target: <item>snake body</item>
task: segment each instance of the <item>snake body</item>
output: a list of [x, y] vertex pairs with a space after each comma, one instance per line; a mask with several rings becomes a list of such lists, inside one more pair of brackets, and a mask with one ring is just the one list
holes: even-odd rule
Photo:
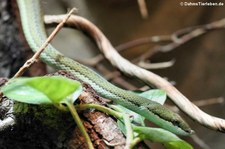
[[[98, 74], [92, 70], [85, 66], [69, 58], [64, 56], [59, 52], [51, 45], [49, 45], [41, 55], [41, 59], [46, 63], [58, 69], [66, 70], [71, 73], [77, 77], [81, 80], [90, 84], [93, 88], [99, 95], [112, 100], [117, 104], [119, 104], [141, 115], [150, 121], [161, 127], [174, 133], [180, 135], [189, 135], [193, 132], [185, 121], [177, 114], [172, 112], [158, 103], [137, 95], [131, 92], [121, 89], [110, 83]], [[19, 8], [22, 26], [25, 37], [29, 45], [34, 52], [36, 52], [40, 46], [44, 43], [47, 38], [44, 26], [42, 13], [40, 4], [39, 0], [17, 0]]]

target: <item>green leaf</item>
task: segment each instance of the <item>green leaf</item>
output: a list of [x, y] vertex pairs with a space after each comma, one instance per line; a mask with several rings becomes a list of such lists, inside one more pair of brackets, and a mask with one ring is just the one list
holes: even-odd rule
[[193, 149], [193, 147], [189, 144], [186, 142], [182, 140], [178, 141], [174, 141], [164, 144], [167, 149]]
[[16, 78], [9, 81], [6, 85], [1, 88], [1, 90], [4, 94], [6, 96], [11, 99], [21, 102], [33, 104], [56, 104], [60, 103], [64, 100], [66, 100], [70, 99], [70, 102], [74, 102], [80, 94], [82, 90], [82, 86], [81, 86], [80, 82], [73, 80], [60, 76], [44, 76], [44, 77], [22, 78]]
[[145, 139], [150, 140], [150, 141], [164, 144], [167, 149], [193, 149], [193, 147], [189, 144], [183, 140], [182, 140], [174, 134], [166, 130], [159, 128], [152, 128], [146, 127], [134, 126], [133, 128], [135, 132], [139, 133], [140, 137], [143, 139]]
[[144, 91], [146, 92], [137, 93], [135, 94], [139, 94], [138, 95], [146, 98], [159, 103], [163, 105], [165, 103], [166, 99], [166, 92], [162, 90], [156, 89], [151, 89], [153, 90]]

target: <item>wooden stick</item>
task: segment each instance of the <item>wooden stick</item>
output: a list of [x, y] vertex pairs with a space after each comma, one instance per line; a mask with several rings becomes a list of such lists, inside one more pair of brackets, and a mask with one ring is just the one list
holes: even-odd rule
[[39, 58], [41, 54], [48, 45], [53, 39], [56, 35], [61, 29], [72, 14], [76, 9], [74, 7], [57, 26], [47, 39], [44, 43], [39, 49], [30, 59], [25, 62], [25, 63], [13, 77], [14, 78], [21, 76], [33, 63], [37, 62], [37, 61]]

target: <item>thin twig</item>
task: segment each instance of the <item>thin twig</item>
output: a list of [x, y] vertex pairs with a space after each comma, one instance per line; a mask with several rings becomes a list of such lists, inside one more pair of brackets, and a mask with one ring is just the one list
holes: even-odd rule
[[145, 0], [137, 0], [139, 7], [140, 12], [143, 19], [147, 19], [148, 17], [148, 11]]
[[171, 36], [173, 42], [170, 43], [163, 46], [157, 46], [152, 50], [148, 50], [150, 51], [144, 54], [143, 55], [141, 59], [147, 59], [151, 57], [154, 54], [158, 52], [168, 52], [175, 49], [176, 48], [193, 39], [199, 36], [204, 34], [208, 31], [212, 30], [225, 28], [225, 18], [222, 19], [208, 24], [196, 26], [194, 27], [190, 27], [179, 30], [173, 33]]
[[[180, 92], [169, 82], [156, 74], [152, 73], [152, 72], [137, 66], [131, 63], [120, 55], [119, 54], [100, 30], [93, 24], [87, 20], [81, 17], [75, 16], [71, 16], [67, 23], [71, 26], [76, 27], [84, 31], [90, 35], [96, 42], [99, 48], [104, 54], [105, 56], [111, 63], [113, 65], [119, 69], [123, 72], [136, 77], [144, 81], [148, 84], [160, 89], [164, 90], [173, 102], [184, 112], [190, 117], [204, 126], [220, 132], [225, 132], [225, 120], [220, 118], [215, 117], [207, 114], [201, 110], [195, 105], [189, 101], [187, 97], [186, 97]], [[59, 15], [57, 16], [45, 16], [45, 21], [47, 24], [60, 22], [65, 15]], [[216, 25], [221, 27], [222, 22], [218, 25], [217, 23]], [[219, 21], [225, 22], [225, 19]]]
[[25, 62], [25, 63], [13, 77], [14, 78], [21, 76], [31, 65], [37, 61], [40, 55], [52, 40], [55, 36], [60, 30], [64, 25], [65, 23], [76, 9], [74, 7], [63, 19], [57, 26], [47, 39], [45, 42], [40, 48], [30, 59]]
[[140, 38], [130, 41], [129, 41], [125, 43], [123, 43], [115, 47], [118, 51], [120, 51], [132, 48], [146, 44], [155, 43], [164, 42], [162, 41], [166, 42], [165, 41], [169, 42], [167, 41], [172, 41], [171, 35], [160, 35], [160, 36], [144, 37]]
[[153, 63], [142, 61], [142, 60], [139, 62], [138, 63], [139, 66], [146, 69], [162, 69], [167, 68], [173, 66], [173, 65], [175, 62], [174, 58], [173, 60], [171, 60], [167, 62]]
[[202, 149], [210, 149], [210, 147], [200, 138], [195, 134], [191, 136], [191, 137], [195, 143], [199, 145]]

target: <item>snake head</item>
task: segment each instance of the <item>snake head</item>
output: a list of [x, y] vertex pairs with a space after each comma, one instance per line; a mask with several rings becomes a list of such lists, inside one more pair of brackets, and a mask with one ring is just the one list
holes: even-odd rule
[[[147, 109], [152, 112], [159, 117], [159, 118], [164, 120], [164, 124], [160, 124], [160, 126], [164, 126], [162, 127], [174, 133], [179, 135], [183, 135], [185, 136], [193, 134], [194, 132], [190, 127], [178, 114], [173, 112], [167, 108], [159, 104], [155, 103], [156, 104], [151, 104], [147, 106]], [[171, 127], [170, 128], [170, 129], [167, 128]]]

